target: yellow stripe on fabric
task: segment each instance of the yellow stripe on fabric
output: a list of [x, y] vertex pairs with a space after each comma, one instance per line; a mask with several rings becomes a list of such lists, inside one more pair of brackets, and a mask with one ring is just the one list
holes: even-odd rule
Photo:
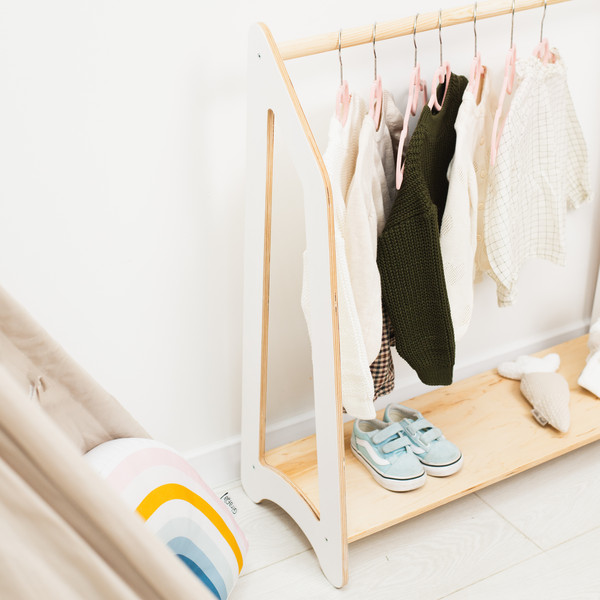
[[206, 516], [218, 530], [230, 546], [237, 560], [239, 571], [241, 571], [243, 564], [242, 554], [237, 541], [225, 522], [215, 509], [200, 496], [184, 486], [179, 484], [172, 483], [160, 486], [151, 491], [138, 506], [136, 510], [144, 520], [148, 520], [153, 513], [162, 505], [171, 500], [182, 500], [191, 504]]

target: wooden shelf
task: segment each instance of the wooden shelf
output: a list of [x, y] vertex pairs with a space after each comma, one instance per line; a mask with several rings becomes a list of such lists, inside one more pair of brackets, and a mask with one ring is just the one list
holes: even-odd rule
[[[461, 472], [446, 478], [429, 477], [424, 487], [414, 491], [403, 493], [390, 492], [379, 486], [349, 450], [352, 422], [345, 424], [345, 462], [348, 540], [352, 542], [420, 514], [592, 442], [600, 439], [600, 401], [577, 384], [577, 379], [584, 365], [587, 354], [587, 336], [582, 336], [539, 353], [557, 352], [561, 358], [560, 373], [568, 380], [571, 393], [571, 428], [567, 434], [560, 434], [549, 426], [542, 428], [531, 415], [531, 407], [519, 391], [519, 382], [501, 378], [494, 369], [413, 399], [404, 403], [419, 410], [461, 448], [465, 459]], [[269, 451], [265, 457], [268, 464], [282, 473], [318, 512], [319, 503], [315, 436], [311, 436]]]

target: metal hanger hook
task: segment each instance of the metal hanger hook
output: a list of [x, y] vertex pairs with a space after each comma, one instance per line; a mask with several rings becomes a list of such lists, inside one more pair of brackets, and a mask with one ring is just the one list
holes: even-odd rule
[[376, 28], [377, 24], [378, 23], [374, 22], [373, 27], [373, 38], [372, 42], [373, 46], [374, 66], [374, 79], [377, 79], [377, 57], [375, 45], [376, 39]]
[[343, 85], [343, 68], [341, 50], [341, 41], [342, 29], [340, 29], [338, 35], [338, 53], [340, 68], [340, 85]]
[[473, 18], [474, 40], [474, 56], [477, 57], [477, 31], [476, 27], [477, 13], [477, 2], [476, 0], [474, 4], [473, 14]]
[[540, 43], [542, 42], [543, 38], [543, 34], [544, 22], [546, 14], [547, 4], [547, 0], [544, 0], [544, 7], [543, 14], [541, 22], [540, 37]]
[[443, 48], [441, 31], [442, 29], [442, 10], [440, 7], [438, 14], [438, 30], [440, 49], [440, 66], [444, 65], [443, 64], [443, 59], [442, 50]]
[[515, 0], [512, 0], [512, 12], [511, 31], [511, 39], [510, 48], [513, 48], [513, 42], [514, 26], [515, 6]]
[[419, 12], [415, 16], [413, 27], [413, 34], [414, 56], [414, 66], [416, 69], [417, 65], [417, 50], [416, 35], [417, 21], [419, 16]]

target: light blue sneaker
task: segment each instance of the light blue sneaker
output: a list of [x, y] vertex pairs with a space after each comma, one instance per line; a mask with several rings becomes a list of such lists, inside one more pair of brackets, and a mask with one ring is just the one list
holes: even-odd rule
[[423, 467], [411, 449], [411, 442], [404, 434], [402, 426], [398, 423], [388, 424], [378, 419], [366, 420], [355, 419], [351, 439], [351, 450], [367, 469], [378, 483], [385, 488], [392, 491], [408, 491], [421, 487], [426, 482], [426, 474]]
[[401, 426], [412, 444], [412, 450], [422, 464], [426, 472], [430, 475], [440, 477], [452, 475], [461, 469], [463, 461], [462, 454], [458, 447], [444, 437], [440, 429], [435, 427], [418, 411], [399, 404], [390, 404], [385, 408], [384, 419], [385, 423], [393, 423]]

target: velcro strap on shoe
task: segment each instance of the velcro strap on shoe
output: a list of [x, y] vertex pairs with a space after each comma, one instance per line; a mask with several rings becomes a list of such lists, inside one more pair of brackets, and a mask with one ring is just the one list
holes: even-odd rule
[[379, 444], [397, 435], [402, 429], [400, 423], [392, 423], [387, 427], [375, 433], [372, 437], [372, 439], [375, 444]]
[[407, 448], [411, 446], [410, 440], [403, 435], [401, 435], [393, 440], [383, 445], [381, 449], [385, 454], [395, 452], [405, 447]]

